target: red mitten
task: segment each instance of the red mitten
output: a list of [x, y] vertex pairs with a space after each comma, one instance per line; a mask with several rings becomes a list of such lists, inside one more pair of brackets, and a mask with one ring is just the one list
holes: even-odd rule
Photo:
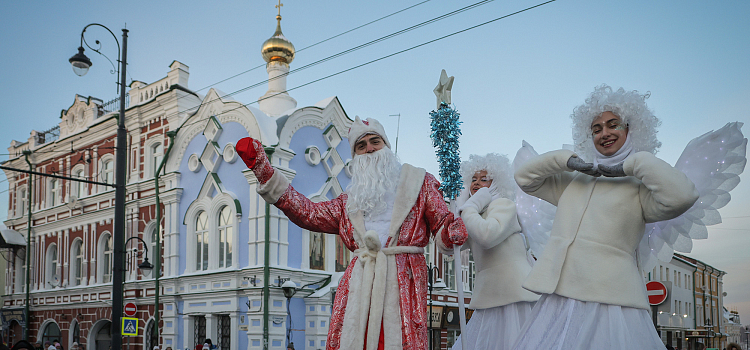
[[265, 153], [265, 151], [262, 145], [259, 141], [249, 137], [246, 137], [239, 140], [236, 144], [235, 148], [238, 154], [249, 169], [253, 171], [261, 184], [265, 184], [271, 177], [274, 171]]
[[448, 225], [447, 230], [444, 231], [442, 235], [443, 242], [446, 247], [450, 249], [455, 245], [463, 245], [467, 239], [468, 235], [465, 225], [460, 217], [456, 217], [452, 223]]

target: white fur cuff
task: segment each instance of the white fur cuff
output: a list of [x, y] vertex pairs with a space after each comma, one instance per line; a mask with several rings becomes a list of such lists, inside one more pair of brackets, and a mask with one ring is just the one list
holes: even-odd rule
[[267, 202], [271, 204], [275, 204], [282, 195], [283, 195], [290, 184], [289, 180], [283, 175], [280, 171], [276, 170], [269, 180], [264, 184], [259, 185], [257, 189], [257, 193]]

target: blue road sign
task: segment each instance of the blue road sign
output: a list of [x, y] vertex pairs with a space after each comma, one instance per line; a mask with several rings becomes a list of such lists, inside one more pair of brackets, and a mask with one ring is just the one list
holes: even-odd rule
[[122, 332], [121, 332], [123, 336], [138, 336], [138, 319], [136, 318], [122, 317]]

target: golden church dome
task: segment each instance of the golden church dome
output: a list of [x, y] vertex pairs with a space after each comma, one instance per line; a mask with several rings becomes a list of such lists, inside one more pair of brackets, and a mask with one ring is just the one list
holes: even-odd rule
[[283, 34], [280, 27], [281, 15], [276, 15], [277, 23], [277, 27], [274, 35], [263, 43], [261, 52], [265, 61], [267, 62], [278, 61], [284, 62], [288, 64], [292, 62], [294, 58], [295, 52], [294, 46]]

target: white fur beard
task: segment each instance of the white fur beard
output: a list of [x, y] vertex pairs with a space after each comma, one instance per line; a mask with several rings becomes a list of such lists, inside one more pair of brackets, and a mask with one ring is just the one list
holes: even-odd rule
[[387, 146], [380, 150], [369, 154], [356, 155], [352, 160], [350, 166], [352, 174], [352, 180], [347, 189], [348, 198], [346, 206], [347, 212], [352, 213], [361, 210], [370, 217], [383, 213], [386, 209], [385, 193], [394, 193], [398, 184], [400, 172], [400, 164], [397, 157]]

